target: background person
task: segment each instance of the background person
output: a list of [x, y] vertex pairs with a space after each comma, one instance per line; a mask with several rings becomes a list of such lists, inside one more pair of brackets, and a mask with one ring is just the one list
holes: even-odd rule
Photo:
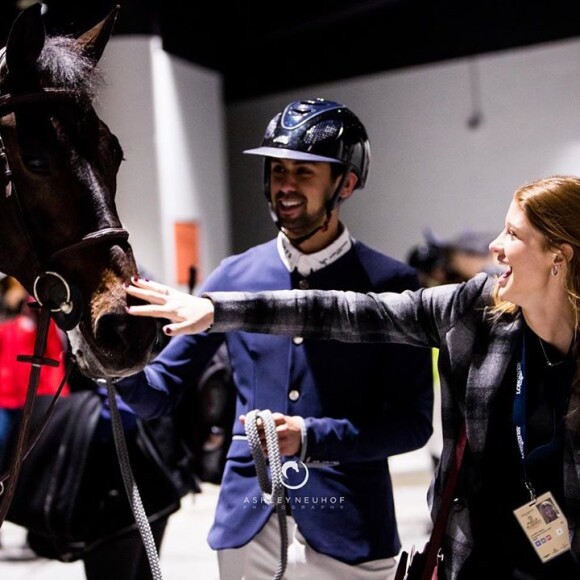
[[[225, 332], [175, 338], [144, 371], [117, 384], [121, 396], [143, 417], [168, 412], [192, 377], [196, 377], [225, 339], [237, 389], [236, 418], [256, 408], [274, 411], [281, 454], [306, 462], [310, 468], [307, 486], [287, 491], [292, 518], [288, 518], [290, 542], [289, 561], [285, 578], [312, 578], [387, 579], [395, 574], [395, 557], [400, 550], [388, 456], [421, 448], [431, 435], [432, 381], [429, 350], [402, 346], [329, 343], [306, 340], [298, 333], [292, 337], [275, 337], [237, 332]], [[292, 102], [269, 122], [261, 147], [246, 152], [264, 157], [265, 195], [279, 233], [276, 239], [224, 260], [203, 285], [200, 291], [311, 288], [383, 292], [418, 288], [416, 273], [410, 267], [376, 251], [354, 239], [339, 218], [340, 204], [365, 185], [371, 153], [365, 128], [347, 107], [331, 101], [317, 99]], [[221, 579], [271, 579], [278, 565], [280, 530], [271, 506], [262, 504], [259, 483], [242, 422], [236, 421], [209, 543], [218, 553]], [[328, 509], [327, 503], [338, 498], [343, 509]]]
[[[448, 580], [486, 580], [490, 578], [540, 580], [577, 578], [580, 574], [580, 453], [580, 383], [578, 339], [580, 304], [580, 177], [555, 176], [525, 184], [514, 193], [502, 231], [489, 247], [505, 272], [496, 278], [482, 272], [463, 284], [444, 285], [401, 294], [385, 293], [381, 295], [315, 291], [293, 292], [229, 293], [211, 292], [201, 299], [165, 287], [135, 280], [126, 290], [130, 295], [148, 300], [152, 304], [129, 309], [132, 314], [167, 318], [172, 322], [164, 327], [169, 335], [204, 331], [210, 324], [212, 332], [236, 331], [268, 332], [347, 341], [396, 342], [440, 348], [439, 367], [442, 388], [444, 448], [430, 492], [433, 517], [439, 509], [441, 492], [452, 462], [453, 450], [463, 422], [466, 426], [468, 447], [443, 540], [443, 560]], [[536, 552], [536, 537], [527, 537], [513, 512], [548, 492], [562, 508], [570, 529], [562, 537], [570, 540], [570, 548], [545, 561]]]
[[468, 280], [479, 272], [486, 272], [490, 274], [500, 274], [488, 246], [496, 236], [490, 232], [484, 232], [467, 229], [463, 230], [459, 235], [447, 240], [439, 238], [429, 229], [425, 231], [425, 241], [410, 250], [406, 261], [418, 271], [421, 285], [427, 287], [442, 284], [461, 282]]
[[[16, 360], [19, 355], [31, 355], [34, 350], [38, 318], [36, 309], [31, 308], [27, 292], [15, 278], [5, 277], [2, 281], [0, 332], [0, 463], [4, 461], [4, 455], [12, 427], [20, 418], [27, 394], [31, 365]], [[59, 361], [59, 367], [42, 366], [37, 391], [37, 395], [53, 395], [64, 378], [64, 365], [66, 338], [51, 319], [48, 329], [45, 357]], [[65, 396], [69, 393], [69, 386], [65, 384], [60, 395]]]
[[[9, 458], [9, 444], [12, 431], [19, 422], [25, 404], [32, 365], [17, 361], [17, 355], [33, 355], [38, 319], [37, 311], [31, 307], [28, 293], [16, 279], [6, 275], [0, 282], [0, 466], [5, 466]], [[66, 337], [51, 319], [48, 329], [45, 356], [61, 363], [58, 367], [45, 366], [41, 368], [37, 390], [38, 395], [54, 395], [64, 378], [64, 361], [66, 349]], [[36, 556], [25, 541], [23, 545], [3, 549], [0, 553], [0, 558], [7, 560], [33, 560]], [[69, 395], [69, 385], [65, 384], [61, 392], [62, 397]]]
[[[408, 263], [418, 271], [421, 285], [427, 287], [450, 283], [465, 282], [481, 271], [490, 274], [500, 274], [501, 270], [495, 262], [489, 246], [495, 238], [494, 234], [467, 229], [463, 230], [459, 235], [448, 240], [441, 239], [429, 229], [424, 232], [425, 241], [411, 249], [407, 259]], [[443, 444], [443, 438], [441, 418], [441, 391], [438, 370], [438, 348], [433, 348], [434, 403], [433, 418], [433, 434], [426, 446], [434, 468], [438, 465]]]

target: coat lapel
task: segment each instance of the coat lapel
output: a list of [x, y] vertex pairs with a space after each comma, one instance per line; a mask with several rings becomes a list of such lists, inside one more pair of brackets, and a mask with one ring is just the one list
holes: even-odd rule
[[467, 380], [466, 398], [465, 402], [466, 406], [465, 413], [468, 439], [471, 450], [476, 453], [483, 451], [488, 431], [489, 408], [502, 382], [510, 361], [517, 347], [518, 341], [523, 324], [521, 315], [517, 315], [513, 318], [505, 316], [492, 324], [482, 326], [475, 338], [472, 357]]

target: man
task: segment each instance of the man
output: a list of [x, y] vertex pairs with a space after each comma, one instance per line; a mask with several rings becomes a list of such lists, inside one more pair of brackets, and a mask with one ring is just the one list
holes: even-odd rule
[[[430, 351], [401, 346], [350, 344], [234, 332], [222, 334], [208, 333], [176, 337], [144, 371], [119, 383], [122, 397], [141, 414], [150, 416], [167, 412], [186, 384], [191, 384], [224, 339], [227, 344], [237, 390], [236, 421], [209, 543], [218, 553], [221, 580], [256, 580], [273, 578], [280, 555], [280, 528], [272, 506], [262, 501], [256, 470], [244, 430], [244, 416], [253, 409], [268, 409], [274, 413], [281, 455], [295, 470], [309, 475], [297, 484], [285, 486], [289, 549], [285, 579], [311, 578], [392, 579], [400, 547], [387, 457], [422, 447], [431, 435], [432, 383]], [[265, 192], [275, 224], [280, 230], [276, 239], [224, 260], [201, 288], [202, 292], [213, 290], [262, 290], [308, 288], [385, 292], [419, 288], [415, 270], [354, 240], [339, 218], [340, 204], [365, 185], [371, 153], [365, 127], [347, 107], [324, 99], [292, 102], [271, 120], [260, 147], [245, 152], [263, 156]]]

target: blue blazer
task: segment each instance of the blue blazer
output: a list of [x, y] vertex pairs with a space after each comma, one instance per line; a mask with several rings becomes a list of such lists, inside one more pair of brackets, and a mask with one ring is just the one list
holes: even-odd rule
[[[287, 505], [305, 539], [317, 551], [351, 564], [395, 556], [400, 551], [388, 457], [421, 448], [432, 433], [432, 373], [430, 349], [390, 344], [351, 344], [235, 331], [175, 337], [144, 371], [120, 382], [119, 390], [124, 399], [142, 416], [151, 417], [171, 412], [184, 388], [193, 384], [222, 341], [226, 340], [237, 390], [236, 417], [256, 408], [305, 417], [307, 432], [307, 466], [310, 474], [306, 484], [297, 489], [286, 489]], [[383, 292], [418, 288], [415, 270], [356, 241], [350, 251], [331, 264], [305, 278], [294, 272], [289, 274], [278, 254], [275, 239], [224, 260], [199, 291], [252, 291], [304, 288]], [[208, 536], [212, 549], [236, 548], [247, 544], [262, 528], [274, 509], [262, 501], [256, 472], [242, 424], [236, 420], [213, 525]]]

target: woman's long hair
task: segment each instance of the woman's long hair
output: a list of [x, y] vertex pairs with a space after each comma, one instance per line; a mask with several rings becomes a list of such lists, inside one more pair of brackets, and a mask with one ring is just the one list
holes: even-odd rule
[[[556, 249], [564, 243], [571, 245], [574, 254], [568, 264], [563, 282], [563, 286], [577, 322], [580, 318], [580, 177], [557, 175], [526, 184], [515, 192], [514, 198], [532, 226], [544, 236], [545, 250]], [[519, 310], [517, 306], [498, 297], [497, 288], [494, 294], [495, 312], [500, 313], [506, 312], [513, 313]], [[578, 329], [578, 321], [575, 328]]]
[[[543, 235], [546, 250], [556, 249], [564, 243], [569, 244], [573, 250], [573, 254], [567, 265], [563, 282], [563, 287], [575, 317], [575, 339], [579, 330], [580, 310], [580, 178], [575, 176], [555, 175], [524, 185], [515, 192], [514, 199], [533, 227]], [[494, 306], [491, 313], [498, 317], [505, 313], [515, 314], [520, 308], [514, 304], [500, 299], [497, 285], [494, 290]], [[574, 384], [577, 401], [571, 405], [573, 409], [580, 409], [580, 350], [575, 340], [575, 355], [577, 366]]]

